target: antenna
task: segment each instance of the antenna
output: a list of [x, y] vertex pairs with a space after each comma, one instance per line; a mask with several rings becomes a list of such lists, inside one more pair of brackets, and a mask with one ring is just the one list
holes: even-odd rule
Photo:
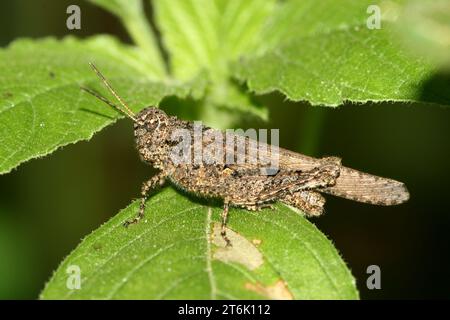
[[89, 64], [108, 89], [120, 103], [121, 104], [123, 108], [121, 108], [117, 106], [112, 103], [107, 99], [101, 95], [90, 89], [83, 87], [80, 88], [83, 89], [83, 90], [94, 96], [105, 103], [121, 112], [126, 115], [134, 121], [136, 121], [135, 115], [128, 106], [116, 92], [108, 82], [101, 72], [97, 69], [93, 63], [89, 62]]

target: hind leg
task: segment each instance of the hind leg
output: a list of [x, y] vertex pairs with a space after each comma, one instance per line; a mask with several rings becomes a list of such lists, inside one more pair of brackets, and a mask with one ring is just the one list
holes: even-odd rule
[[226, 247], [231, 247], [232, 245], [231, 241], [230, 240], [227, 236], [226, 231], [227, 222], [230, 203], [231, 204], [234, 206], [244, 208], [251, 211], [259, 211], [264, 208], [268, 208], [275, 209], [270, 203], [260, 203], [256, 202], [242, 203], [231, 203], [228, 201], [230, 200], [226, 199], [224, 201], [224, 205], [223, 210], [221, 216], [221, 235], [223, 239], [226, 243]]
[[305, 215], [309, 217], [314, 216], [318, 216], [322, 214], [324, 209], [325, 199], [320, 193], [312, 191], [302, 191], [298, 191], [291, 194], [287, 194], [279, 200], [286, 204], [294, 207], [300, 210], [305, 213]]

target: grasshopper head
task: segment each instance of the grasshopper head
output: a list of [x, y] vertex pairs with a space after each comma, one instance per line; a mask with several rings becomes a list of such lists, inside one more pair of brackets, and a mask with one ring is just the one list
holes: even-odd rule
[[107, 88], [121, 105], [116, 105], [100, 94], [86, 87], [82, 87], [82, 89], [128, 117], [134, 122], [134, 129], [137, 146], [140, 155], [143, 160], [149, 162], [156, 168], [162, 168], [167, 157], [169, 147], [166, 142], [169, 140], [172, 127], [170, 126], [175, 120], [157, 108], [149, 107], [136, 114], [131, 109], [124, 100], [120, 97], [107, 80], [94, 64], [90, 62], [90, 66]]
[[160, 109], [153, 107], [149, 107], [144, 109], [136, 115], [136, 120], [134, 123], [134, 133], [138, 150], [142, 159], [150, 163], [157, 168], [161, 167], [168, 154], [168, 148], [170, 147], [167, 142], [170, 140], [173, 119]]

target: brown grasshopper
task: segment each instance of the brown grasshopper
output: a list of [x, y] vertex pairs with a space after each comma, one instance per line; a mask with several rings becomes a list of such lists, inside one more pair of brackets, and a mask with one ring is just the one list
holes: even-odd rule
[[[317, 216], [323, 213], [325, 198], [320, 194], [325, 193], [355, 201], [385, 206], [400, 204], [409, 199], [409, 194], [404, 184], [394, 180], [375, 176], [342, 166], [339, 157], [330, 157], [318, 159], [283, 149], [278, 148], [278, 167], [269, 174], [263, 170], [267, 165], [269, 158], [274, 154], [268, 153], [261, 157], [260, 146], [268, 147], [249, 138], [238, 135], [231, 136], [235, 141], [243, 143], [247, 148], [245, 152], [246, 161], [242, 163], [215, 162], [205, 161], [198, 162], [188, 161], [178, 163], [171, 157], [176, 142], [173, 137], [175, 132], [181, 130], [194, 134], [195, 127], [193, 123], [169, 116], [160, 109], [153, 107], [146, 108], [135, 115], [95, 66], [90, 64], [102, 81], [119, 102], [121, 106], [117, 106], [99, 94], [87, 88], [81, 88], [124, 114], [134, 122], [134, 133], [140, 158], [160, 171], [142, 185], [140, 208], [136, 218], [124, 222], [124, 226], [128, 226], [141, 220], [144, 216], [146, 200], [150, 191], [170, 180], [175, 186], [199, 196], [223, 199], [223, 206], [221, 235], [229, 246], [230, 242], [226, 235], [226, 225], [229, 207], [233, 206], [253, 210], [259, 210], [264, 207], [270, 207], [272, 202], [279, 201], [299, 209], [307, 216]], [[201, 143], [205, 145], [221, 136], [225, 136], [225, 132], [202, 126], [201, 131], [203, 135]], [[219, 144], [224, 152], [239, 153], [234, 146]], [[186, 147], [192, 152], [196, 144], [191, 144]], [[272, 150], [272, 145], [267, 146]]]

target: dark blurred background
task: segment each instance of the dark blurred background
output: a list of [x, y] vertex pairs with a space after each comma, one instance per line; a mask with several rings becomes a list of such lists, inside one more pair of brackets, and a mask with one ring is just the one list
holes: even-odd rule
[[[450, 214], [449, 210], [450, 152], [450, 110], [434, 106], [418, 106], [393, 104], [373, 105], [349, 105], [335, 109], [310, 107], [299, 103], [285, 102], [282, 96], [276, 93], [257, 98], [269, 105], [271, 122], [267, 124], [246, 121], [243, 126], [256, 126], [280, 129], [280, 142], [283, 147], [315, 156], [334, 155], [342, 157], [345, 165], [379, 175], [393, 178], [405, 182], [411, 192], [411, 201], [398, 207], [379, 207], [328, 197], [325, 215], [312, 221], [333, 241], [355, 276], [362, 299], [395, 298], [450, 298], [450, 278], [446, 273], [450, 268]], [[123, 120], [99, 133], [90, 141], [67, 146], [42, 159], [36, 159], [24, 164], [9, 174], [0, 176], [0, 298], [36, 298], [46, 282], [62, 260], [88, 234], [138, 196], [141, 182], [152, 174], [153, 170], [140, 162], [134, 147], [131, 122]], [[0, 45], [5, 46], [17, 37], [63, 36], [71, 33], [83, 37], [99, 33], [115, 34], [125, 42], [130, 41], [119, 21], [108, 13], [88, 3], [78, 1], [48, 0], [17, 0], [0, 2]], [[71, 4], [79, 4], [82, 9], [82, 29], [77, 31], [66, 30], [66, 7]], [[373, 264], [381, 267], [381, 290], [367, 290], [366, 285], [366, 267]], [[169, 112], [176, 112], [169, 99], [163, 103]]]

